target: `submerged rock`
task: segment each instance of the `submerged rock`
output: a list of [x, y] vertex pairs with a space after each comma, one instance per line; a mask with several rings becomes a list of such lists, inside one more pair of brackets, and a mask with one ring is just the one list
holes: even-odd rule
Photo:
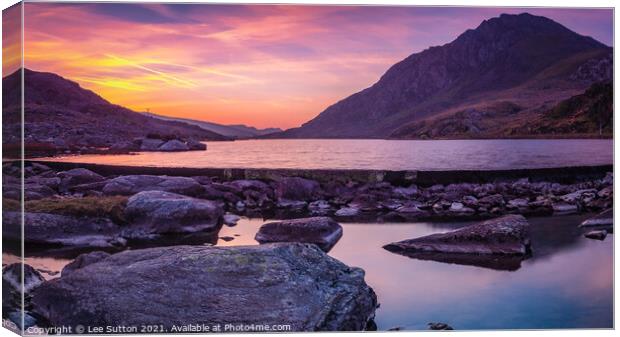
[[593, 230], [588, 232], [584, 234], [584, 237], [591, 239], [601, 240], [601, 241], [605, 239], [608, 233], [607, 231], [603, 229], [604, 230]]
[[263, 224], [254, 238], [260, 243], [285, 242], [291, 242], [312, 243], [317, 245], [324, 251], [329, 251], [338, 241], [342, 237], [343, 231], [340, 225], [328, 217], [313, 217], [307, 218], [288, 220]]
[[211, 325], [220, 324], [253, 325], [291, 324], [291, 331], [362, 331], [373, 317], [377, 304], [376, 294], [364, 281], [364, 270], [350, 267], [329, 256], [313, 245], [281, 243], [256, 246], [223, 247], [181, 246], [124, 251], [79, 269], [66, 276], [46, 282], [34, 291], [32, 300], [33, 311], [48, 319], [52, 326], [73, 326], [77, 324], [96, 326], [122, 326], [161, 325], [170, 332], [174, 325], [199, 324], [207, 322]]
[[88, 253], [79, 255], [76, 259], [68, 264], [62, 269], [61, 273], [61, 277], [67, 276], [71, 273], [78, 269], [82, 268], [93, 263], [95, 263], [104, 259], [112, 254], [102, 251], [96, 251]]
[[143, 229], [150, 233], [162, 234], [169, 233], [191, 233], [204, 231], [213, 232], [218, 231], [222, 223], [223, 209], [216, 203], [212, 201], [193, 198], [177, 194], [160, 191], [143, 191], [129, 198], [124, 213], [127, 220], [131, 223], [131, 227]]
[[103, 193], [107, 195], [131, 195], [145, 191], [163, 191], [193, 196], [197, 196], [203, 192], [205, 188], [195, 180], [191, 178], [185, 177], [157, 176], [149, 175], [131, 175], [127, 176], [122, 176], [109, 180], [103, 188]]
[[596, 216], [592, 218], [586, 220], [581, 223], [580, 227], [606, 226], [613, 226], [613, 209], [609, 209], [602, 212]]
[[493, 219], [445, 233], [434, 234], [418, 238], [387, 244], [384, 248], [390, 251], [399, 252], [399, 251], [429, 253], [472, 254], [526, 255], [530, 249], [530, 241], [528, 233], [528, 222], [522, 215], [508, 215], [499, 218]]
[[[55, 245], [79, 247], [95, 247], [104, 248], [121, 247], [126, 244], [125, 240], [119, 237], [120, 228], [110, 220], [106, 218], [80, 217], [75, 217], [55, 214], [41, 213], [32, 213], [26, 212], [24, 215], [24, 241], [27, 242], [48, 245]], [[21, 212], [3, 212], [3, 238], [8, 240], [17, 242], [22, 240]]]

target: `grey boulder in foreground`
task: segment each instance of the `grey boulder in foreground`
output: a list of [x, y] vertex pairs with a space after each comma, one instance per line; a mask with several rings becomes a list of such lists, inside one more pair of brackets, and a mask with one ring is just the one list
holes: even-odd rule
[[329, 251], [338, 241], [342, 237], [343, 231], [342, 227], [329, 217], [312, 217], [282, 221], [263, 224], [254, 238], [260, 243], [283, 242], [291, 242], [312, 243], [317, 245], [324, 251]]
[[376, 293], [365, 283], [363, 270], [349, 267], [324, 253], [315, 245], [292, 243], [277, 243], [255, 246], [223, 247], [191, 246], [178, 246], [127, 251], [115, 254], [43, 284], [34, 290], [32, 301], [33, 311], [43, 316], [54, 326], [138, 326], [147, 324], [161, 325], [170, 333], [174, 327], [191, 324], [226, 325], [272, 325], [290, 324], [291, 331], [314, 331], [363, 330], [373, 317], [377, 304]]
[[221, 226], [222, 222], [223, 210], [219, 205], [212, 201], [193, 198], [173, 193], [158, 191], [144, 191], [134, 195], [128, 199], [127, 205], [124, 212], [125, 216], [131, 224], [132, 229], [140, 228], [145, 230], [150, 233], [164, 234], [167, 233], [192, 233], [204, 231], [217, 232]]
[[493, 254], [502, 255], [527, 255], [530, 250], [530, 240], [528, 234], [528, 222], [522, 215], [507, 215], [445, 233], [434, 234], [422, 237], [388, 244], [384, 248], [390, 251], [400, 252], [398, 251], [429, 253], [470, 254], [489, 255]]

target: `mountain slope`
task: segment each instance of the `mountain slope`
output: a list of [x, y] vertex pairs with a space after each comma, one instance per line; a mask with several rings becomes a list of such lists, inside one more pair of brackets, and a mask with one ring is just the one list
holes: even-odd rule
[[[120, 106], [112, 104], [93, 92], [82, 88], [78, 84], [51, 73], [40, 72], [24, 69], [24, 128], [26, 144], [46, 144], [51, 147], [66, 148], [93, 147], [106, 147], [121, 141], [130, 141], [135, 138], [151, 135], [199, 140], [226, 140], [226, 137], [193, 125], [175, 121], [165, 121], [149, 117]], [[17, 71], [3, 79], [3, 144], [19, 143], [20, 133], [20, 98], [21, 72]]]
[[[374, 85], [348, 97], [329, 107], [315, 118], [300, 127], [283, 132], [277, 137], [318, 138], [388, 138], [400, 126], [450, 111], [455, 111], [468, 106], [483, 104], [489, 101], [508, 101], [526, 111], [544, 104], [552, 104], [581, 92], [594, 82], [602, 79], [585, 76], [577, 78], [580, 67], [601, 59], [611, 59], [612, 49], [589, 37], [582, 36], [547, 18], [528, 14], [503, 15], [484, 21], [474, 30], [469, 30], [460, 35], [456, 40], [440, 47], [433, 47], [412, 55], [391, 67]], [[610, 69], [601, 69], [605, 76], [611, 76]]]
[[497, 138], [561, 137], [613, 137], [613, 88], [611, 82], [599, 82], [594, 84], [583, 93], [573, 96], [542, 112], [536, 111], [524, 112], [522, 107], [508, 102], [496, 102], [486, 105], [471, 107], [451, 113], [445, 113], [425, 119], [407, 124], [399, 128], [390, 137], [400, 139]]
[[221, 135], [233, 138], [250, 138], [283, 131], [281, 129], [277, 128], [258, 129], [254, 127], [243, 125], [224, 125], [210, 122], [194, 120], [185, 118], [181, 118], [165, 116], [144, 112], [145, 115], [162, 120], [176, 121], [198, 126], [206, 130], [217, 133]]

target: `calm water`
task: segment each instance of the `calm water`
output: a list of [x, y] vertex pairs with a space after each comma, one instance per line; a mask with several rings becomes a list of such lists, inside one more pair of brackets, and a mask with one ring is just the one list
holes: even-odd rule
[[93, 155], [71, 156], [52, 159], [72, 162], [80, 162], [125, 165], [185, 167], [256, 168], [361, 169], [385, 169], [390, 170], [421, 169], [503, 169], [611, 164], [613, 160], [613, 140], [607, 140], [587, 139], [589, 140], [441, 140], [425, 141], [403, 140], [251, 140], [228, 142], [208, 142], [208, 151], [198, 152], [159, 153], [154, 152], [131, 155]]
[[[381, 248], [385, 243], [455, 229], [464, 223], [442, 224], [425, 223], [343, 224], [345, 234], [329, 254], [349, 265], [363, 268], [366, 272], [366, 282], [376, 291], [380, 304], [376, 319], [380, 331], [398, 326], [408, 330], [425, 329], [428, 322], [439, 321], [448, 323], [457, 329], [532, 329], [555, 328], [611, 328], [613, 323], [613, 235], [602, 241], [584, 239], [576, 225], [588, 216], [568, 216], [531, 219], [534, 256], [522, 262], [521, 268], [515, 271], [503, 271], [479, 267], [417, 260], [388, 252]], [[236, 227], [223, 227], [220, 236], [234, 236], [235, 240], [228, 242], [219, 239], [218, 246], [258, 244], [252, 238], [264, 221], [256, 219], [242, 219]], [[26, 262], [51, 272], [59, 271], [70, 260], [28, 257]], [[4, 262], [16, 258], [10, 255], [4, 255]]]

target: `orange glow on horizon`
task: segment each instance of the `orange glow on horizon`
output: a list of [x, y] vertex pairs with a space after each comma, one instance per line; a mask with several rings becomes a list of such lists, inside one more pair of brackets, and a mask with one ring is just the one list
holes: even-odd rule
[[[24, 55], [26, 67], [33, 70], [54, 72], [92, 90], [111, 102], [138, 111], [150, 111], [158, 114], [202, 120], [225, 124], [244, 124], [259, 127], [296, 127], [311, 119], [331, 104], [371, 85], [393, 64], [414, 52], [451, 41], [467, 28], [474, 28], [483, 20], [503, 12], [522, 12], [518, 9], [481, 8], [461, 9], [461, 15], [450, 14], [454, 9], [407, 7], [328, 6], [134, 4], [92, 3], [25, 3]], [[549, 12], [541, 9], [539, 14], [571, 17], [599, 22], [601, 14], [611, 16], [609, 11], [587, 16], [559, 10]]]

